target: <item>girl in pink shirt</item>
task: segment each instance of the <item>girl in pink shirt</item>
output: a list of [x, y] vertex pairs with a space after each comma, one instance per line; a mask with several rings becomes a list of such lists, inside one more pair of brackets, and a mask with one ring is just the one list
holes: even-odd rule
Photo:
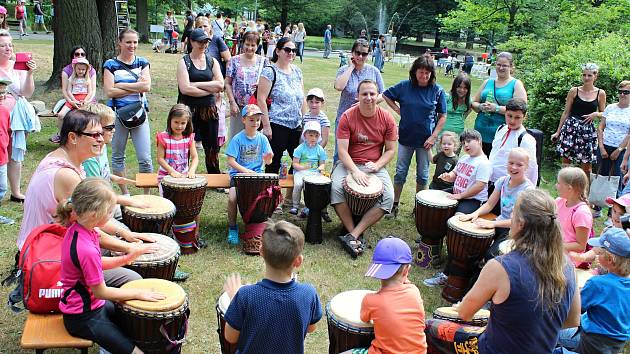
[[[584, 253], [587, 241], [592, 232], [593, 224], [593, 220], [590, 208], [587, 203], [587, 198], [588, 178], [582, 169], [574, 167], [564, 167], [558, 174], [558, 180], [556, 186], [559, 196], [556, 201], [557, 212], [563, 238], [565, 252], [569, 252]], [[579, 265], [580, 262], [573, 261], [575, 265]]]
[[132, 263], [140, 255], [155, 247], [150, 245], [134, 247], [131, 253], [124, 256], [110, 257], [101, 257], [99, 242], [99, 232], [95, 228], [104, 226], [112, 216], [117, 199], [108, 181], [100, 178], [87, 178], [78, 184], [70, 198], [59, 203], [57, 213], [61, 223], [69, 225], [63, 240], [61, 254], [61, 281], [63, 285], [63, 292], [59, 307], [63, 314], [64, 324], [69, 333], [74, 336], [92, 340], [110, 353], [142, 353], [135, 345], [114, 323], [114, 306], [111, 301], [121, 301], [135, 299], [147, 301], [157, 301], [165, 298], [164, 294], [138, 289], [119, 289], [106, 286], [104, 280], [103, 269], [109, 269]]
[[198, 163], [198, 158], [197, 151], [194, 144], [194, 136], [191, 118], [192, 116], [190, 109], [185, 104], [176, 104], [171, 109], [168, 114], [166, 131], [157, 134], [157, 160], [159, 165], [158, 176], [159, 181], [165, 176], [170, 175], [177, 178], [182, 177], [195, 178], [195, 173]]

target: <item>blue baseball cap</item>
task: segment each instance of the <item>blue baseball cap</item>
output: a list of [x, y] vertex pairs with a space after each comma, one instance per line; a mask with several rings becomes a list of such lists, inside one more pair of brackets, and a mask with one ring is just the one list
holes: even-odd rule
[[365, 274], [365, 276], [373, 277], [382, 280], [391, 278], [398, 270], [401, 265], [412, 263], [412, 257], [411, 250], [405, 241], [389, 235], [388, 237], [381, 240], [376, 245], [372, 259], [372, 263]]
[[601, 237], [596, 238], [592, 238], [588, 240], [588, 244], [594, 247], [599, 247], [604, 249], [618, 256], [626, 258], [630, 257], [630, 239], [628, 235], [624, 229], [618, 228], [613, 228], [608, 229], [603, 233]]

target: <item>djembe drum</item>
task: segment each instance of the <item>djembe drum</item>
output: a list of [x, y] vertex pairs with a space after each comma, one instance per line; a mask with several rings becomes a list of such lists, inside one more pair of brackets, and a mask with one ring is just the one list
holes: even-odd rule
[[311, 244], [322, 243], [323, 239], [322, 234], [322, 223], [321, 221], [322, 211], [330, 203], [331, 183], [331, 179], [322, 175], [313, 175], [304, 177], [304, 199], [305, 205], [309, 210], [306, 228], [305, 240]]
[[375, 174], [371, 174], [367, 174], [369, 180], [367, 186], [363, 186], [357, 183], [352, 174], [348, 174], [343, 180], [342, 185], [344, 191], [346, 202], [350, 210], [354, 217], [353, 218], [356, 224], [362, 218], [365, 213], [375, 206], [383, 194], [384, 187], [382, 182]]
[[455, 215], [448, 220], [447, 241], [447, 245], [449, 257], [448, 264], [448, 280], [442, 291], [442, 297], [448, 301], [454, 303], [460, 301], [469, 289], [471, 278], [483, 257], [490, 246], [494, 235], [494, 229], [489, 229], [481, 228], [472, 222], [468, 221], [460, 221], [459, 215]]
[[273, 215], [274, 210], [278, 206], [282, 199], [282, 195], [279, 185], [279, 178], [277, 174], [261, 173], [239, 173], [232, 177], [235, 183], [237, 198], [237, 204], [246, 227], [247, 231], [239, 236], [243, 241], [243, 251], [248, 254], [259, 254], [261, 244], [262, 234], [264, 230], [264, 222]]
[[459, 317], [457, 310], [453, 307], [440, 307], [434, 310], [433, 315], [433, 319], [440, 319], [462, 324], [481, 327], [485, 327], [487, 324], [491, 312], [485, 309], [481, 309], [475, 313], [470, 321], [465, 321]]
[[224, 317], [230, 304], [231, 300], [225, 291], [219, 298], [216, 305], [217, 319], [218, 325], [217, 332], [219, 336], [219, 340], [222, 354], [235, 354], [238, 345], [228, 342], [225, 338], [225, 328], [226, 322]]
[[421, 237], [416, 254], [416, 263], [423, 268], [427, 268], [430, 266], [436, 266], [440, 258], [442, 242], [447, 230], [447, 222], [456, 212], [458, 201], [453, 199], [448, 198], [449, 193], [438, 190], [423, 190], [416, 193], [415, 214], [415, 221], [417, 230]]
[[188, 325], [189, 311], [187, 295], [181, 286], [169, 281], [161, 279], [140, 279], [123, 284], [122, 289], [143, 289], [160, 292], [166, 295], [166, 299], [154, 302], [138, 300], [129, 300], [116, 303], [116, 308], [118, 319], [118, 323], [123, 333], [127, 334], [144, 353], [180, 353], [182, 344], [185, 339]]
[[478, 353], [478, 338], [484, 331], [491, 313], [487, 310], [482, 309], [475, 313], [471, 321], [463, 321], [459, 316], [456, 310], [451, 307], [442, 307], [435, 310], [433, 314], [433, 319], [427, 319], [425, 330], [427, 345], [427, 353], [436, 354]]
[[207, 181], [204, 177], [188, 178], [175, 178], [171, 176], [165, 176], [161, 181], [161, 190], [164, 197], [172, 201], [176, 208], [176, 213], [174, 218], [172, 230], [175, 237], [180, 246], [182, 254], [189, 254], [194, 253], [200, 248], [199, 241], [198, 216], [202, 208], [206, 191]]
[[[125, 267], [135, 271], [144, 278], [155, 278], [168, 280], [172, 280], [176, 270], [180, 254], [180, 248], [177, 242], [170, 237], [159, 234], [149, 234], [155, 240], [155, 244], [159, 247], [156, 252], [144, 254], [135, 259], [132, 264], [125, 266]], [[119, 256], [125, 254], [121, 252], [112, 252], [112, 256]]]
[[337, 354], [353, 348], [366, 348], [370, 346], [374, 336], [373, 324], [361, 321], [360, 316], [360, 309], [363, 297], [367, 294], [375, 292], [368, 290], [351, 290], [339, 294], [333, 297], [326, 307], [329, 341], [329, 354]]
[[135, 195], [130, 198], [149, 204], [149, 208], [126, 207], [122, 207], [122, 217], [124, 224], [128, 226], [131, 231], [143, 233], [156, 233], [165, 235], [170, 233], [173, 221], [176, 211], [175, 205], [169, 200], [162, 197], [151, 195]]

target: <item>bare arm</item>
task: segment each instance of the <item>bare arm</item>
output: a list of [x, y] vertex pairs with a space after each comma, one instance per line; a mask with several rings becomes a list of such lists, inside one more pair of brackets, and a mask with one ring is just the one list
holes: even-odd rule
[[375, 162], [377, 169], [380, 169], [386, 166], [394, 157], [396, 150], [396, 145], [397, 141], [395, 140], [386, 140], [385, 143], [385, 148], [383, 153], [379, 159]]
[[226, 51], [222, 51], [220, 54], [221, 57], [226, 64], [230, 61], [231, 57], [230, 51], [228, 50], [224, 50]]
[[65, 100], [69, 102], [72, 102], [74, 98], [70, 93], [68, 89], [69, 83], [69, 79], [68, 75], [64, 72], [62, 70], [61, 77], [61, 82], [62, 94]]
[[188, 178], [195, 178], [196, 176], [196, 171], [198, 166], [199, 160], [197, 149], [196, 149], [194, 143], [189, 150], [190, 152], [190, 163], [188, 171]]
[[565, 102], [565, 107], [560, 119], [557, 130], [556, 131], [554, 135], [552, 135], [552, 139], [556, 139], [559, 134], [561, 129], [569, 115], [572, 107], [577, 90], [577, 89], [578, 88], [574, 87], [569, 90]]
[[175, 178], [182, 177], [182, 174], [177, 171], [172, 167], [169, 165], [165, 158], [165, 153], [166, 149], [165, 148], [162, 144], [158, 143], [157, 146], [157, 160], [159, 165], [167, 171], [169, 175], [175, 177]]
[[345, 88], [349, 80], [354, 69], [354, 63], [352, 59], [353, 58], [350, 58], [348, 66], [346, 70], [340, 75], [335, 79], [334, 86], [335, 90], [339, 91], [343, 91]]
[[584, 252], [588, 238], [589, 228], [585, 227], [575, 227], [576, 241], [572, 242], [564, 243], [565, 252], [572, 251], [580, 253]]
[[34, 76], [33, 77], [35, 65], [32, 60], [27, 63], [29, 70], [23, 71], [20, 72], [21, 86], [21, 95], [27, 98], [30, 98], [34, 92], [35, 89]]
[[488, 301], [493, 300], [494, 303], [502, 303], [509, 296], [510, 288], [510, 283], [506, 270], [494, 259], [488, 262], [484, 267], [481, 272], [478, 279], [470, 290], [462, 300], [457, 308], [460, 318], [466, 321], [470, 321], [476, 312], [484, 306]]
[[226, 323], [225, 326], [225, 331], [224, 335], [226, 340], [231, 343], [236, 344], [240, 335], [240, 331], [238, 331], [233, 328], [228, 324], [230, 323]]
[[456, 199], [465, 199], [470, 198], [474, 196], [483, 190], [483, 189], [487, 187], [487, 183], [485, 182], [480, 181], [476, 181], [472, 186], [465, 191], [459, 194], [455, 194]]
[[489, 79], [486, 79], [482, 84], [479, 89], [475, 94], [472, 99], [472, 102], [471, 107], [474, 111], [478, 113], [481, 112], [481, 107], [480, 109], [481, 103], [481, 94], [483, 91]]
[[212, 70], [213, 74], [213, 81], [208, 81], [189, 83], [190, 85], [203, 90], [210, 93], [218, 93], [223, 91], [224, 87], [224, 82], [220, 67], [216, 59], [213, 58], [213, 66]]
[[206, 91], [191, 84], [186, 66], [183, 58], [179, 60], [179, 61], [176, 73], [176, 76], [179, 89], [182, 93], [188, 96], [195, 97], [204, 97], [209, 95], [209, 92]]
[[349, 145], [349, 139], [337, 139], [338, 149], [338, 155], [339, 159], [343, 164], [347, 171], [351, 173], [360, 172], [360, 171], [350, 156], [348, 151]]
[[328, 142], [330, 133], [330, 127], [322, 127], [321, 132], [321, 139], [320, 146], [321, 144], [322, 148], [325, 148]]
[[143, 93], [151, 91], [151, 84], [150, 67], [146, 66], [141, 72], [137, 82], [129, 83], [115, 83], [113, 86], [119, 88], [136, 93]]
[[122, 301], [135, 299], [147, 301], [158, 301], [166, 298], [163, 294], [147, 290], [148, 289], [126, 289], [107, 287], [104, 281], [99, 284], [90, 287], [95, 297], [102, 299], [113, 301]]
[[257, 103], [262, 113], [263, 113], [262, 120], [263, 133], [271, 140], [272, 134], [269, 117], [269, 113], [266, 101], [271, 92], [271, 81], [262, 75], [259, 79], [257, 90]]
[[[526, 90], [521, 80], [517, 80], [514, 89], [513, 98], [521, 98], [525, 100], [527, 102], [528, 99]], [[501, 113], [504, 114], [505, 112], [505, 107], [503, 106]]]
[[394, 111], [399, 115], [400, 115], [400, 108], [397, 102], [389, 98], [385, 95], [381, 95], [381, 96], [390, 108]]
[[605, 149], [603, 141], [603, 131], [605, 130], [606, 124], [606, 118], [602, 116], [597, 128], [597, 133], [598, 145], [602, 158], [608, 158], [608, 154], [606, 150]]
[[227, 157], [228, 165], [236, 170], [241, 173], [252, 173], [255, 172], [244, 167], [237, 162], [236, 161], [234, 157], [230, 156]]
[[575, 291], [567, 317], [564, 322], [562, 327], [567, 328], [576, 327], [580, 325], [581, 305], [581, 296], [579, 288], [576, 281]]

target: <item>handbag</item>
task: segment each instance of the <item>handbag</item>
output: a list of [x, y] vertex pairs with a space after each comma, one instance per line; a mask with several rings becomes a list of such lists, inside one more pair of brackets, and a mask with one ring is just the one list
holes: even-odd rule
[[602, 208], [609, 207], [606, 201], [607, 197], [615, 198], [619, 184], [620, 176], [611, 176], [613, 168], [612, 163], [607, 175], [601, 175], [601, 166], [597, 174], [591, 173], [591, 180], [589, 196], [589, 202]]
[[[140, 100], [138, 101], [119, 108], [115, 108], [117, 118], [124, 127], [128, 129], [135, 129], [144, 123], [147, 117], [147, 112], [144, 106], [143, 100], [144, 96], [141, 92], [140, 94]], [[137, 80], [140, 78], [132, 71], [127, 64], [115, 58], [115, 60], [119, 62], [124, 69]], [[115, 107], [115, 98], [112, 98], [113, 106]]]
[[[268, 96], [265, 101], [267, 105], [267, 109], [269, 110], [272, 104], [271, 93], [275, 84], [276, 78], [276, 72], [275, 68], [271, 65], [267, 66], [272, 69], [274, 75], [273, 78], [271, 88], [270, 88]], [[254, 92], [250, 97], [248, 101], [248, 104], [253, 104], [258, 105], [257, 95], [258, 85], [257, 85], [255, 90]], [[265, 65], [264, 64], [264, 59], [265, 61], [264, 57], [261, 62], [260, 68], [258, 72], [258, 82], [260, 79], [260, 77], [263, 69]]]

